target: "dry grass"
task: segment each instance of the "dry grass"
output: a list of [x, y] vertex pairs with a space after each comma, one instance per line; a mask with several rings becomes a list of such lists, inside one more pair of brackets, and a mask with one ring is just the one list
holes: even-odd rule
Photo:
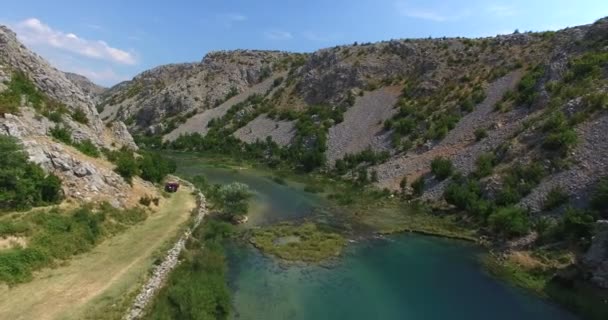
[[133, 227], [123, 233], [104, 242], [90, 252], [76, 257], [65, 265], [39, 272], [33, 281], [13, 288], [0, 287], [0, 319], [47, 319], [120, 318], [121, 310], [111, 310], [125, 305], [125, 299], [137, 291], [152, 265], [157, 250], [173, 237], [188, 220], [191, 211], [195, 206], [195, 199], [187, 188], [183, 188], [166, 201], [162, 207], [141, 224]]

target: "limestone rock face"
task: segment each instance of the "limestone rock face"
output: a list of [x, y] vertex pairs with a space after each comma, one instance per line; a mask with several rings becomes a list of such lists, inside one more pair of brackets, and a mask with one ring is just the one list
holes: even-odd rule
[[144, 131], [152, 127], [157, 127], [169, 118], [192, 112], [196, 113], [213, 108], [219, 105], [230, 97], [242, 92], [266, 79], [271, 76], [273, 68], [277, 68], [282, 59], [289, 57], [289, 53], [274, 51], [238, 50], [234, 51], [220, 51], [207, 54], [201, 62], [193, 63], [175, 64], [157, 67], [139, 74], [133, 80], [122, 83], [110, 89], [103, 94], [101, 115], [105, 122], [115, 119], [124, 120], [133, 120], [130, 126], [133, 130]]
[[68, 72], [64, 72], [65, 76], [73, 83], [83, 91], [93, 102], [97, 103], [100, 101], [101, 95], [108, 89], [94, 83], [87, 78], [81, 75]]
[[[124, 207], [133, 202], [133, 187], [125, 182], [123, 178], [113, 171], [113, 164], [101, 159], [94, 159], [84, 155], [74, 148], [50, 138], [50, 131], [57, 125], [31, 106], [27, 101], [27, 97], [23, 96], [22, 101], [17, 113], [0, 115], [0, 134], [15, 137], [21, 143], [33, 162], [38, 163], [47, 172], [56, 174], [62, 181], [63, 190], [66, 197], [83, 202], [98, 201], [108, 201], [118, 207]], [[13, 75], [17, 72], [21, 73], [31, 81], [43, 95], [64, 105], [68, 111], [61, 116], [61, 123], [71, 131], [71, 137], [74, 142], [89, 140], [98, 147], [113, 149], [124, 146], [133, 149], [137, 147], [123, 122], [116, 122], [106, 126], [101, 120], [93, 102], [94, 87], [83, 91], [84, 84], [75, 85], [77, 81], [68, 79], [68, 77], [84, 82], [83, 77], [71, 74], [67, 75], [51, 66], [43, 59], [29, 50], [18, 41], [15, 34], [5, 26], [0, 27], [0, 92], [9, 89], [4, 83], [11, 81]], [[77, 110], [81, 110], [87, 119], [86, 123], [76, 122], [71, 115]], [[137, 185], [143, 184], [138, 180]]]
[[[69, 114], [64, 115], [64, 123], [71, 129], [75, 141], [89, 140], [101, 147], [111, 148], [112, 142], [116, 145], [132, 145], [132, 140], [123, 134], [113, 137], [107, 133], [104, 124], [99, 116], [90, 92], [85, 92], [77, 85], [69, 79], [67, 75], [51, 66], [42, 58], [28, 49], [18, 41], [14, 32], [4, 26], [0, 26], [0, 82], [10, 81], [13, 72], [21, 72], [31, 80], [42, 93], [55, 100], [65, 105], [70, 113], [79, 110], [85, 113], [88, 124], [82, 124], [72, 120]], [[24, 129], [27, 133], [46, 134], [37, 129], [31, 130], [32, 126], [39, 128], [40, 125], [48, 127], [47, 121], [35, 119], [40, 117], [30, 113], [22, 123], [28, 127]], [[71, 74], [71, 79], [80, 78], [86, 78]], [[27, 110], [21, 113], [28, 113]], [[0, 86], [0, 91], [4, 90]]]

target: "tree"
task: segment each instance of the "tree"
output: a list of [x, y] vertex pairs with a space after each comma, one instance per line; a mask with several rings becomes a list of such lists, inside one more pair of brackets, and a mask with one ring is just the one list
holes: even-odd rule
[[176, 168], [176, 163], [172, 160], [166, 158], [157, 153], [148, 152], [143, 154], [139, 161], [139, 165], [140, 175], [142, 179], [156, 183], [161, 182], [164, 177], [168, 174], [175, 172]]
[[234, 182], [230, 184], [221, 186], [219, 190], [219, 198], [220, 202], [219, 204], [220, 208], [224, 214], [231, 218], [244, 215], [248, 212], [248, 201], [252, 194], [248, 186], [244, 183]]

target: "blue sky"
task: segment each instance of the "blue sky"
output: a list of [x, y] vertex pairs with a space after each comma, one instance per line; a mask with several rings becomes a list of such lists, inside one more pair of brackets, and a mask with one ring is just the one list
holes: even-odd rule
[[130, 78], [142, 71], [161, 64], [181, 62], [199, 61], [208, 51], [232, 49], [272, 49], [305, 52], [341, 44], [385, 40], [396, 38], [459, 36], [475, 37], [509, 33], [516, 29], [523, 31], [553, 30], [592, 22], [608, 14], [608, 0], [504, 0], [439, 1], [393, 0], [267, 0], [187, 0], [160, 1], [118, 0], [91, 1], [73, 0], [19, 0], [3, 1], [0, 22], [11, 27], [25, 44], [60, 69], [80, 73], [101, 84], [108, 86]]

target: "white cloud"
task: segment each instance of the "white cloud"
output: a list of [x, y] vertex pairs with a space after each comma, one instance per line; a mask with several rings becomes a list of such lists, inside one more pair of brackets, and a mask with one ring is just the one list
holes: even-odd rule
[[231, 27], [236, 23], [242, 22], [247, 20], [247, 18], [245, 15], [238, 13], [227, 13], [223, 14], [218, 14], [218, 18], [227, 28]]
[[447, 2], [431, 5], [427, 5], [416, 2], [405, 0], [398, 0], [395, 4], [396, 11], [403, 16], [413, 18], [437, 22], [457, 21], [477, 15], [489, 15], [495, 17], [506, 17], [516, 15], [517, 11], [513, 6], [496, 3], [490, 4], [480, 3], [476, 3], [468, 5], [459, 2], [455, 4]]
[[486, 10], [488, 13], [497, 16], [505, 17], [509, 16], [512, 16], [516, 14], [516, 9], [512, 7], [507, 5], [498, 4], [494, 4], [487, 7]]
[[37, 45], [48, 46], [62, 50], [78, 54], [86, 57], [110, 61], [122, 64], [131, 65], [136, 64], [137, 60], [133, 53], [120, 49], [112, 47], [102, 40], [90, 40], [78, 37], [75, 33], [65, 33], [54, 29], [35, 18], [30, 18], [20, 22], [14, 26], [20, 40], [29, 45]]
[[319, 34], [314, 32], [308, 31], [302, 33], [302, 36], [306, 39], [311, 41], [322, 42], [326, 42], [335, 41], [336, 39], [342, 37], [340, 36], [342, 35], [333, 33], [331, 34]]
[[458, 16], [453, 13], [450, 15], [445, 14], [439, 10], [434, 8], [425, 8], [417, 6], [412, 5], [405, 1], [399, 1], [395, 3], [397, 11], [402, 15], [408, 17], [432, 21], [437, 22], [443, 22], [449, 20], [455, 20]]
[[278, 30], [272, 30], [264, 32], [264, 36], [269, 39], [272, 40], [289, 40], [293, 38], [293, 36], [290, 32]]

